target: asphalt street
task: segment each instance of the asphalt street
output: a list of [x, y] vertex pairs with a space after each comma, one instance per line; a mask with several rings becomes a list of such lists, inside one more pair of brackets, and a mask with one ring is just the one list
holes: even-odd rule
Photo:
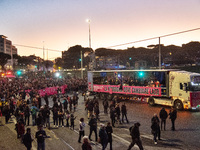
[[[130, 122], [128, 125], [127, 123], [121, 124], [116, 124], [116, 126], [113, 130], [113, 150], [126, 150], [131, 141], [131, 137], [129, 133], [129, 127], [135, 123], [133, 122], [140, 122], [141, 126], [140, 127], [141, 137], [144, 149], [149, 150], [174, 150], [178, 149], [189, 150], [198, 150], [200, 144], [199, 140], [200, 136], [200, 126], [199, 128], [200, 120], [200, 112], [180, 111], [178, 112], [178, 116], [176, 122], [176, 131], [170, 131], [171, 123], [169, 119], [167, 119], [167, 131], [161, 131], [161, 136], [162, 140], [158, 141], [158, 145], [154, 145], [153, 138], [151, 131], [151, 119], [154, 113], [160, 114], [159, 113], [161, 106], [152, 107], [148, 106], [148, 104], [137, 101], [125, 101], [128, 111], [128, 118]], [[85, 107], [83, 97], [79, 93], [79, 101], [77, 109], [73, 114], [77, 117], [75, 121], [75, 131], [67, 127], [63, 127], [53, 128], [52, 116], [51, 119], [51, 130], [45, 128], [47, 135], [51, 137], [46, 139], [46, 150], [52, 150], [56, 149], [61, 150], [81, 150], [81, 145], [78, 141], [78, 129], [79, 119], [83, 117], [85, 120], [86, 124], [88, 123], [87, 112], [85, 111]], [[13, 148], [7, 146], [11, 146], [5, 143], [12, 143], [15, 145], [15, 149], [18, 150], [25, 149], [25, 147], [17, 140], [16, 136], [16, 132], [14, 129], [15, 118], [13, 116], [9, 124], [4, 125], [0, 127], [1, 138], [0, 139], [0, 149], [8, 150]], [[100, 106], [100, 122], [97, 123], [99, 128], [101, 122], [105, 124], [110, 120], [109, 115], [103, 113], [102, 102], [103, 101], [99, 100]], [[101, 150], [101, 144], [92, 141], [92, 148], [95, 150]], [[29, 126], [32, 131], [33, 138], [37, 130], [37, 126]], [[88, 137], [89, 133], [89, 126], [87, 125], [85, 129], [85, 133]], [[34, 139], [33, 146], [32, 150], [36, 150], [36, 139]], [[51, 97], [49, 98], [49, 104], [51, 108], [53, 104]], [[131, 149], [139, 149], [136, 145]], [[94, 132], [91, 137], [94, 141]], [[170, 108], [166, 107], [168, 113]], [[109, 144], [107, 148], [109, 150]], [[5, 135], [5, 139], [3, 138]]]

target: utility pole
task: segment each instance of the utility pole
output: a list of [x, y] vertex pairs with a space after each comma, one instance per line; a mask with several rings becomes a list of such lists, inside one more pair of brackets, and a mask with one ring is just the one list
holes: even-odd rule
[[83, 79], [83, 63], [82, 50], [81, 51], [81, 79]]
[[45, 60], [45, 55], [44, 44], [44, 40], [43, 42], [43, 60]]
[[161, 49], [160, 40], [160, 36], [159, 38], [159, 69], [161, 69]]

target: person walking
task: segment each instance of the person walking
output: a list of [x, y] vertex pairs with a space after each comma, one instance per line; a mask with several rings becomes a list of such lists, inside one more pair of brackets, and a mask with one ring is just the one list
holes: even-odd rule
[[112, 150], [112, 136], [113, 130], [110, 122], [108, 122], [106, 127], [106, 131], [108, 136], [108, 143], [110, 143], [110, 150]]
[[110, 116], [113, 128], [114, 126], [115, 128], [115, 109], [116, 108], [112, 107], [110, 109]]
[[168, 116], [168, 114], [166, 110], [164, 109], [166, 108], [162, 108], [159, 114], [159, 116], [161, 120], [161, 131], [162, 129], [163, 123], [164, 125], [164, 130], [166, 130], [166, 120]]
[[122, 119], [122, 123], [124, 123], [124, 116], [125, 118], [127, 123], [129, 123], [128, 119], [127, 118], [127, 109], [125, 103], [123, 103], [123, 105], [121, 107]]
[[171, 121], [172, 125], [171, 130], [174, 131], [175, 131], [175, 121], [177, 117], [177, 112], [175, 108], [172, 108], [172, 111], [171, 109], [169, 114]]
[[23, 142], [25, 146], [27, 149], [27, 150], [31, 150], [33, 139], [31, 136], [31, 129], [29, 128], [27, 128], [26, 133], [23, 138]]
[[35, 137], [36, 139], [37, 137], [37, 150], [45, 150], [45, 138], [47, 137], [46, 133], [43, 129], [43, 125], [39, 125], [38, 129], [40, 129], [36, 132]]
[[102, 146], [102, 150], [105, 150], [107, 146], [108, 142], [108, 137], [105, 126], [104, 124], [99, 125], [101, 126], [99, 132], [99, 134], [100, 142]]
[[95, 115], [92, 115], [90, 120], [89, 121], [88, 125], [90, 126], [90, 130], [89, 137], [90, 141], [92, 141], [91, 137], [93, 130], [95, 134], [95, 140], [97, 143], [97, 121], [95, 117], [93, 116]]
[[100, 121], [99, 117], [100, 109], [99, 111], [99, 106], [96, 102], [94, 106], [94, 113], [96, 117], [97, 120]]
[[84, 130], [85, 126], [86, 126], [84, 122], [84, 118], [82, 118], [80, 119], [79, 128], [79, 137], [78, 142], [81, 143], [81, 136], [85, 137], [83, 136], [85, 136], [85, 131]]
[[159, 126], [160, 121], [156, 113], [155, 113], [151, 120], [152, 126], [151, 124], [152, 133], [154, 137], [154, 144], [157, 144], [157, 136], [159, 141], [160, 139], [161, 141], [160, 134], [161, 136], [160, 132], [161, 134], [160, 128], [160, 124]]
[[121, 124], [120, 115], [120, 108], [118, 103], [117, 102], [115, 109], [117, 118], [118, 124]]
[[140, 137], [140, 133], [139, 129], [140, 123], [138, 122], [134, 124], [135, 125], [129, 128], [131, 137], [132, 137], [132, 141], [127, 150], [129, 150], [136, 144], [137, 144], [140, 150], [144, 150], [143, 149], [142, 143]]
[[104, 114], [107, 114], [108, 112], [108, 107], [109, 105], [107, 100], [105, 99], [104, 98], [103, 104], [104, 110]]

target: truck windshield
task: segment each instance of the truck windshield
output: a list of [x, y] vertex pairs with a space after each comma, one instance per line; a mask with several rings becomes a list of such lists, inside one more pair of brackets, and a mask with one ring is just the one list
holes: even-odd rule
[[200, 91], [200, 83], [198, 83], [190, 82], [188, 85], [188, 90], [191, 91]]

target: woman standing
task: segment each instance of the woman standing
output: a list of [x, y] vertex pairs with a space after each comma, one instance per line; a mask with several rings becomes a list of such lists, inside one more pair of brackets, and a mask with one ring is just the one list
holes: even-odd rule
[[79, 128], [79, 137], [78, 142], [81, 143], [81, 136], [85, 137], [83, 136], [85, 136], [85, 131], [84, 130], [85, 126], [86, 126], [84, 122], [84, 118], [82, 118], [80, 119]]

